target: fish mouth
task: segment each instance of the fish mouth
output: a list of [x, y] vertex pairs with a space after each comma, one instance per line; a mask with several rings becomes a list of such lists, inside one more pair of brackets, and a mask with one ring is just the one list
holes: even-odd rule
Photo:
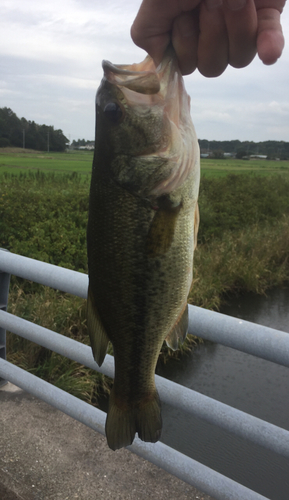
[[[156, 67], [152, 58], [148, 55], [140, 64], [124, 65], [115, 65], [107, 61], [102, 62], [105, 78], [112, 84], [120, 88], [128, 104], [132, 106], [144, 105], [153, 106], [157, 105], [163, 108], [164, 120], [168, 119], [171, 131], [170, 140], [163, 149], [155, 153], [160, 159], [171, 160], [172, 168], [170, 175], [163, 181], [157, 184], [149, 194], [154, 197], [158, 197], [168, 193], [180, 186], [187, 178], [194, 168], [198, 154], [198, 146], [194, 147], [196, 140], [195, 133], [190, 114], [190, 98], [185, 90], [184, 83], [173, 47], [169, 46], [160, 65]], [[137, 156], [146, 160], [151, 158], [151, 153], [143, 152]]]
[[102, 65], [106, 79], [111, 83], [118, 86], [140, 94], [149, 95], [157, 94], [160, 89], [160, 83], [155, 70], [155, 66], [153, 60], [148, 56], [140, 64], [124, 65], [115, 65], [108, 61], [103, 60]]
[[124, 94], [129, 105], [140, 104], [161, 104], [162, 101], [165, 106], [165, 110], [170, 119], [178, 125], [179, 119], [179, 107], [178, 102], [184, 90], [183, 81], [177, 62], [176, 56], [172, 47], [169, 47], [166, 52], [162, 61], [157, 68], [152, 58], [148, 56], [140, 63], [129, 65], [115, 65], [105, 59], [102, 63], [104, 72], [104, 76], [110, 83], [119, 87]]

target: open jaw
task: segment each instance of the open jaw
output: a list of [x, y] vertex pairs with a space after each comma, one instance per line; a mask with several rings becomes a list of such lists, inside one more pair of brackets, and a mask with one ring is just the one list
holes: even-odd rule
[[[104, 76], [112, 85], [116, 85], [122, 91], [128, 106], [162, 106], [164, 119], [170, 122], [170, 140], [164, 149], [157, 152], [158, 157], [170, 160], [172, 167], [168, 177], [153, 188], [151, 195], [157, 197], [170, 192], [183, 184], [193, 170], [198, 152], [194, 128], [190, 116], [190, 99], [185, 90], [183, 79], [178, 66], [173, 49], [167, 51], [160, 65], [156, 68], [152, 59], [149, 55], [140, 64], [124, 65], [114, 65], [107, 61], [103, 61]], [[140, 157], [148, 157], [151, 155], [139, 154]]]
[[177, 120], [178, 110], [175, 110], [176, 104], [180, 99], [176, 99], [176, 96], [183, 93], [184, 89], [181, 75], [173, 52], [168, 51], [160, 65], [156, 68], [153, 60], [149, 55], [141, 63], [129, 65], [115, 65], [106, 60], [102, 62], [105, 77], [110, 83], [118, 86], [124, 94], [127, 100], [129, 105], [140, 104], [158, 104], [162, 101], [165, 102], [165, 108], [173, 121]]

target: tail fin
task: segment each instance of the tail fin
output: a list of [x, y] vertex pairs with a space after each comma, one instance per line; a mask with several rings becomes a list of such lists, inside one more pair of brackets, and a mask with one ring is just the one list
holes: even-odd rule
[[148, 398], [136, 405], [129, 406], [125, 404], [117, 405], [114, 389], [113, 387], [110, 394], [109, 407], [105, 427], [108, 446], [113, 450], [128, 446], [132, 443], [137, 432], [140, 439], [147, 442], [156, 442], [160, 439], [162, 424], [160, 402], [157, 390]]

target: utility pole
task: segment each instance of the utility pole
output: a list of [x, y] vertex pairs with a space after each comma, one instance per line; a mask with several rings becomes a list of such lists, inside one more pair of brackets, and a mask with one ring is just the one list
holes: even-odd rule
[[25, 129], [23, 129], [23, 149], [25, 149]]
[[48, 131], [48, 136], [47, 143], [47, 147], [48, 149], [47, 150], [49, 154], [49, 129]]

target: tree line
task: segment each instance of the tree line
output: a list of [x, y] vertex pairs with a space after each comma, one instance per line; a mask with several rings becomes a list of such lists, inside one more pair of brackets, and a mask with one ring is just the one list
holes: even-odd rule
[[93, 140], [78, 139], [77, 141], [75, 140], [72, 141], [71, 146], [71, 147], [76, 149], [81, 147], [94, 146], [95, 141]]
[[209, 141], [206, 139], [199, 139], [199, 142], [201, 153], [218, 153], [219, 155], [222, 153], [230, 153], [234, 154], [239, 158], [251, 155], [266, 155], [270, 159], [280, 158], [284, 160], [289, 159], [289, 142], [281, 141], [266, 141], [262, 142], [244, 141], [235, 140], [227, 141]]
[[[19, 118], [9, 107], [0, 108], [0, 147], [6, 147], [10, 146], [17, 147], [23, 147], [43, 151], [64, 151], [69, 141], [60, 129], [55, 130], [53, 126], [41, 125], [37, 124], [33, 121], [27, 120], [24, 118]], [[240, 158], [251, 155], [265, 155], [269, 158], [289, 159], [289, 142], [281, 141], [269, 141], [259, 142], [234, 140], [228, 141], [210, 141], [206, 139], [199, 139], [201, 153], [214, 153], [214, 157], [222, 157], [224, 153], [232, 153]], [[72, 142], [72, 147], [78, 147], [92, 145], [94, 141], [88, 141], [84, 139], [79, 139]]]
[[53, 126], [44, 125], [39, 125], [33, 121], [27, 120], [24, 117], [20, 118], [9, 108], [5, 107], [0, 109], [0, 147], [21, 147], [43, 151], [64, 151], [69, 140], [60, 129], [55, 130]]

